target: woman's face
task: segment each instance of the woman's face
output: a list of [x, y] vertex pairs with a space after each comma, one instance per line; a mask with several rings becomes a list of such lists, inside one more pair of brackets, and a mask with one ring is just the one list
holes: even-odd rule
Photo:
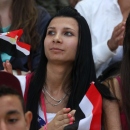
[[44, 42], [45, 54], [48, 60], [48, 61], [53, 62], [59, 63], [72, 62], [74, 61], [76, 54], [78, 42], [78, 30], [79, 30], [77, 21], [75, 19], [68, 17], [57, 17], [53, 19], [52, 20], [49, 25], [47, 29], [46, 37], [45, 38]]

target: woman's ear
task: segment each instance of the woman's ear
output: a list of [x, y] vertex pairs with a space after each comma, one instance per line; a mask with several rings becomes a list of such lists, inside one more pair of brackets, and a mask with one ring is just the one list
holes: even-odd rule
[[25, 113], [25, 118], [27, 130], [31, 129], [30, 128], [30, 125], [32, 120], [33, 114], [32, 116], [32, 112], [28, 111]]

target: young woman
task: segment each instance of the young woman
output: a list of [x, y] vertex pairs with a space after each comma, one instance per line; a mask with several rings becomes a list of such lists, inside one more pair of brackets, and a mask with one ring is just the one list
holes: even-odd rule
[[[27, 76], [20, 76], [18, 77], [21, 82], [23, 91], [25, 94], [25, 99], [27, 106], [27, 110], [32, 111], [33, 115], [33, 119], [31, 125], [31, 130], [36, 130], [40, 127], [40, 130], [45, 130], [47, 126], [47, 130], [69, 130], [73, 128], [75, 130], [79, 129], [80, 130], [84, 129], [88, 130], [92, 127], [97, 130], [101, 130], [101, 121], [102, 99], [101, 95], [106, 98], [112, 99], [109, 89], [99, 84], [96, 79], [94, 64], [92, 55], [91, 44], [91, 38], [89, 28], [85, 19], [74, 9], [70, 7], [65, 7], [57, 13], [57, 15], [53, 17], [47, 25], [46, 32], [43, 38], [44, 42], [42, 49], [42, 53], [40, 62], [38, 67], [35, 73], [31, 77]], [[96, 96], [93, 90], [90, 94], [85, 92], [90, 92], [90, 82], [92, 86], [93, 86], [93, 81], [96, 87], [93, 87], [97, 94]], [[82, 106], [87, 107], [82, 110]], [[94, 110], [96, 105], [96, 109], [99, 108], [99, 110]], [[84, 99], [85, 103], [80, 100]], [[93, 101], [91, 100], [93, 97]]]
[[16, 74], [22, 74], [22, 71], [26, 72], [35, 70], [36, 69], [39, 62], [41, 51], [41, 40], [40, 40], [43, 35], [45, 28], [45, 27], [47, 23], [50, 18], [50, 15], [41, 7], [36, 7], [34, 0], [1, 0], [0, 3], [0, 21], [1, 29], [0, 27], [1, 32], [8, 32], [14, 30], [23, 29], [23, 33], [24, 32], [22, 37], [20, 40], [26, 43], [31, 45], [31, 51], [29, 56], [26, 56], [22, 58], [18, 58], [10, 56], [11, 55], [6, 54], [6, 52], [1, 52], [0, 55], [0, 70], [3, 70], [3, 64], [1, 63], [10, 61], [14, 70], [16, 70]]
[[130, 128], [130, 111], [129, 113], [130, 107], [130, 89], [129, 85], [130, 85], [129, 81], [130, 73], [130, 47], [129, 42], [130, 44], [130, 37], [129, 39], [130, 33], [130, 15], [129, 13], [126, 23], [126, 27], [123, 45], [123, 58], [121, 66], [120, 75], [117, 76], [113, 78], [109, 78], [106, 80], [105, 80], [104, 84], [111, 88], [112, 93], [116, 96], [117, 100], [118, 101], [112, 101], [104, 100], [104, 113], [105, 129], [108, 130], [129, 130]]

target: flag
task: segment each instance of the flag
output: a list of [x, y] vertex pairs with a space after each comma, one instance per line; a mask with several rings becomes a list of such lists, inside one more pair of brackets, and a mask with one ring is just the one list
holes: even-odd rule
[[102, 107], [102, 97], [101, 95], [95, 86], [92, 82], [88, 90], [81, 101], [77, 109], [76, 108], [75, 119], [75, 123], [74, 123], [71, 125], [66, 126], [64, 129], [65, 130], [101, 130], [101, 123]]
[[30, 45], [23, 42], [21, 42], [19, 41], [22, 34], [23, 34], [23, 30], [22, 29], [18, 29], [20, 30], [17, 30], [5, 33], [1, 33], [0, 36], [0, 52], [2, 52], [7, 53], [7, 54], [12, 56], [15, 57], [22, 57], [26, 56], [30, 54], [30, 47], [31, 49]]

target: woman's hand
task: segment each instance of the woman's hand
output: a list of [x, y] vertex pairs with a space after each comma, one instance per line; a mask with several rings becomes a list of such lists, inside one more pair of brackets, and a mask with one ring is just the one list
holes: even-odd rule
[[[63, 108], [61, 111], [57, 112], [56, 116], [54, 118], [51, 122], [47, 124], [47, 130], [63, 130], [65, 126], [66, 126], [70, 124], [74, 124], [73, 123], [75, 120], [74, 115], [76, 110], [72, 110], [72, 112], [70, 108]], [[44, 130], [44, 127], [43, 128]]]
[[3, 62], [4, 71], [9, 73], [13, 74], [12, 70], [12, 66], [10, 62], [8, 60], [5, 62]]

